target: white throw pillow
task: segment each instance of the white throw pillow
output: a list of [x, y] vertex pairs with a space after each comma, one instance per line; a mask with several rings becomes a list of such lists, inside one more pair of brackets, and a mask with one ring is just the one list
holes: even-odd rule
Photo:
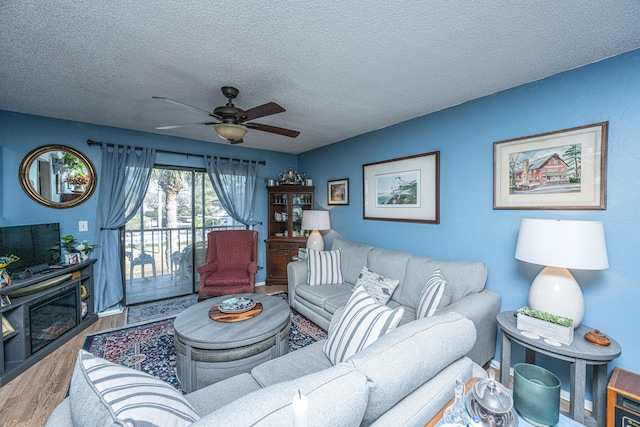
[[361, 286], [353, 291], [338, 322], [328, 333], [328, 338], [323, 347], [324, 353], [334, 365], [348, 359], [353, 355], [367, 347], [378, 339], [396, 328], [403, 316], [405, 310], [402, 306], [392, 309], [378, 302]]
[[[188, 426], [201, 418], [180, 392], [170, 385], [145, 373], [107, 361], [83, 350], [80, 350], [71, 388], [72, 410], [76, 412], [88, 411], [94, 413], [110, 414], [114, 425], [138, 426]], [[82, 392], [82, 396], [75, 396], [74, 392]], [[101, 424], [107, 425], [107, 421], [102, 419]], [[78, 414], [78, 418], [82, 418], [84, 414]]]
[[308, 249], [308, 272], [307, 283], [312, 286], [319, 285], [323, 285], [338, 284], [343, 282], [341, 270], [341, 251], [339, 248], [331, 251], [319, 251]]
[[367, 292], [382, 304], [386, 304], [399, 284], [399, 280], [390, 279], [383, 276], [370, 270], [366, 266], [363, 267], [356, 283], [356, 287], [363, 286]]
[[440, 306], [444, 303], [446, 298], [445, 293], [448, 283], [439, 269], [436, 269], [427, 281], [420, 297], [416, 312], [416, 318], [418, 319], [432, 316]]

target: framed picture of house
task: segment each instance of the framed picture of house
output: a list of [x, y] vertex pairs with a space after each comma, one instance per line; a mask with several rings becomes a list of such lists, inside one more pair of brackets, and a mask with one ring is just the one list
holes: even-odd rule
[[606, 165], [608, 121], [584, 126], [509, 140], [494, 142], [494, 209], [597, 210], [606, 209]]
[[349, 205], [349, 178], [344, 179], [328, 181], [328, 205]]
[[439, 151], [382, 161], [363, 165], [363, 219], [432, 223], [439, 223]]

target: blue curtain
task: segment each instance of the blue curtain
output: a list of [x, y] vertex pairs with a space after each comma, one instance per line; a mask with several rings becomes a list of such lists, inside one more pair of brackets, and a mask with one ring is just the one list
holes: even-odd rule
[[100, 188], [96, 223], [98, 230], [96, 237], [96, 243], [100, 245], [101, 256], [96, 259], [94, 279], [95, 311], [100, 312], [121, 302], [123, 298], [123, 290], [118, 229], [123, 226], [135, 213], [142, 203], [148, 187], [156, 156], [156, 149], [138, 148], [122, 145], [114, 145], [102, 144], [102, 158], [100, 178]]
[[[229, 159], [221, 159], [217, 157], [205, 156], [204, 160], [209, 178], [222, 206], [233, 219], [255, 230], [257, 225], [259, 243], [262, 239], [261, 222], [253, 219], [255, 203], [257, 174], [259, 165], [257, 161], [249, 161]], [[263, 253], [263, 246], [259, 244], [258, 265], [262, 265]]]

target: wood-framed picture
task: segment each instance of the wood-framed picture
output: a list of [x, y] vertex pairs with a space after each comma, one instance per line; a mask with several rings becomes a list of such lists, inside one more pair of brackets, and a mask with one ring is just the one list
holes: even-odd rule
[[508, 140], [494, 142], [494, 209], [534, 209], [557, 210], [606, 210], [606, 170], [608, 121], [584, 126]]
[[0, 272], [0, 288], [12, 285], [12, 280], [7, 270], [3, 268]]
[[343, 179], [328, 181], [328, 205], [349, 205], [349, 181], [348, 177]]
[[3, 308], [8, 306], [11, 305], [11, 301], [9, 295], [0, 295], [0, 307], [2, 307]]
[[6, 319], [4, 315], [2, 317], [2, 336], [4, 337], [14, 332], [16, 332], [15, 331], [10, 322]]
[[439, 223], [439, 151], [426, 153], [383, 161], [363, 165], [363, 219], [431, 223]]
[[65, 264], [73, 265], [81, 263], [80, 262], [80, 258], [78, 253], [69, 253], [64, 255], [65, 259]]

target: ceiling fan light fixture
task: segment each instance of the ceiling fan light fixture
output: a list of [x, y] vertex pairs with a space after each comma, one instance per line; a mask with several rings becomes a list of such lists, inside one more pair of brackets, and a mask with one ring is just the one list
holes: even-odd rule
[[237, 141], [242, 140], [246, 133], [247, 133], [247, 129], [245, 127], [234, 124], [223, 123], [214, 125], [214, 128], [216, 132], [221, 138], [233, 141]]

